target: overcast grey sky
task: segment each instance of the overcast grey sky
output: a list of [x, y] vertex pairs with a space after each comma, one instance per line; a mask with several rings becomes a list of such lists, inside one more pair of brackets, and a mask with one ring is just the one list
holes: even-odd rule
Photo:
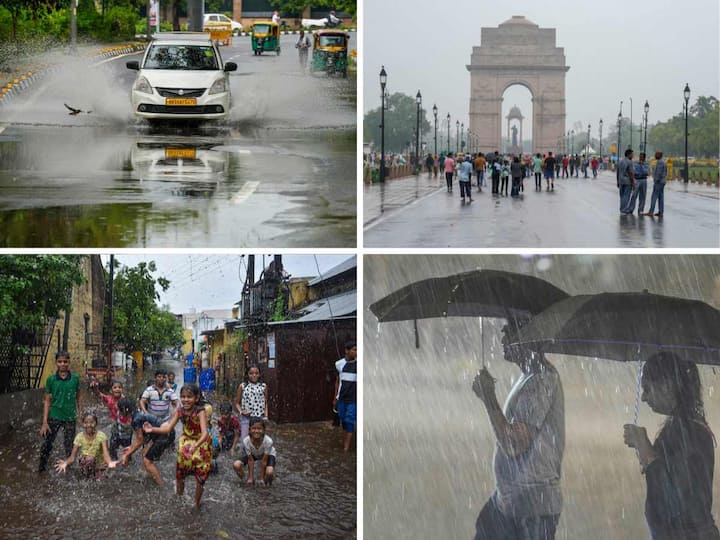
[[[580, 122], [585, 133], [588, 123], [592, 124], [592, 136], [597, 137], [598, 119], [603, 118], [605, 135], [610, 123], [616, 122], [621, 99], [625, 118], [630, 116], [630, 97], [633, 101], [633, 122], [638, 123], [646, 99], [650, 104], [649, 124], [665, 120], [682, 110], [683, 92], [686, 81], [691, 86], [691, 103], [699, 95], [719, 96], [719, 58], [718, 47], [719, 9], [717, 0], [605, 0], [601, 2], [586, 0], [557, 0], [543, 2], [524, 0], [502, 3], [485, 0], [464, 0], [442, 3], [431, 0], [364, 0], [364, 52], [363, 113], [380, 106], [379, 72], [383, 63], [388, 75], [388, 90], [414, 96], [420, 89], [427, 119], [433, 125], [432, 104], [437, 103], [439, 130], [442, 125], [440, 120], [451, 114], [451, 134], [455, 131], [456, 118], [468, 125], [470, 74], [467, 70], [473, 46], [480, 46], [480, 27], [495, 27], [515, 15], [522, 15], [542, 28], [556, 28], [556, 46], [563, 48], [569, 70], [566, 76], [566, 131], [572, 129], [575, 122]], [[516, 95], [507, 95], [517, 87], [511, 87], [504, 97], [503, 117], [516, 101], [526, 117], [531, 117], [529, 92], [523, 89]], [[523, 125], [525, 134], [531, 133], [528, 123]]]
[[[236, 254], [215, 255], [211, 254], [145, 254], [139, 255], [122, 253], [115, 256], [123, 266], [136, 266], [139, 262], [154, 260], [158, 270], [152, 275], [157, 278], [162, 276], [167, 278], [172, 282], [167, 292], [161, 293], [160, 304], [169, 304], [172, 312], [177, 313], [189, 312], [194, 307], [198, 312], [207, 309], [231, 309], [233, 304], [239, 300], [247, 266], [247, 257]], [[318, 270], [323, 273], [352, 256], [350, 255], [297, 255], [283, 254], [283, 266], [293, 277], [318, 276]], [[259, 277], [262, 270], [262, 254], [256, 254], [255, 279]], [[272, 254], [265, 254], [265, 267], [272, 261]], [[102, 255], [104, 265], [109, 259], [109, 255]]]

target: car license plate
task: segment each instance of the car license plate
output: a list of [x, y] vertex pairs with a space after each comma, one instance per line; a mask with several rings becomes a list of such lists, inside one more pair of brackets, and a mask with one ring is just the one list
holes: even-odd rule
[[196, 156], [196, 148], [165, 148], [165, 158], [171, 158], [194, 159]]
[[169, 106], [192, 106], [196, 105], [196, 98], [166, 98], [165, 104]]

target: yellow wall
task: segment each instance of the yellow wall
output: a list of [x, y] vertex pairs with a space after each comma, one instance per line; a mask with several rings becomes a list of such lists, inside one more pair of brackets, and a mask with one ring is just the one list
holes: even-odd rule
[[192, 329], [184, 329], [184, 337], [183, 354], [186, 356], [192, 352]]
[[[104, 288], [104, 283], [94, 283], [93, 278], [91, 256], [82, 258], [81, 267], [85, 279], [84, 283], [73, 288], [72, 297], [72, 310], [69, 314], [61, 313], [56, 322], [48, 349], [44, 369], [41, 378], [40, 387], [44, 387], [47, 377], [56, 372], [55, 354], [62, 344], [62, 336], [64, 329], [66, 316], [70, 317], [68, 337], [68, 351], [70, 355], [70, 369], [84, 377], [85, 368], [91, 366], [93, 355], [98, 354], [103, 355], [106, 351], [96, 351], [85, 348], [85, 325], [84, 316], [86, 312], [90, 317], [88, 324], [88, 330], [94, 335], [102, 335], [102, 313], [100, 309], [93, 311], [93, 290], [96, 297]], [[60, 340], [58, 340], [58, 330], [60, 334]]]
[[307, 278], [296, 278], [290, 280], [288, 284], [289, 292], [288, 309], [293, 310], [303, 306], [315, 300], [315, 295], [311, 289], [307, 286], [308, 280]]

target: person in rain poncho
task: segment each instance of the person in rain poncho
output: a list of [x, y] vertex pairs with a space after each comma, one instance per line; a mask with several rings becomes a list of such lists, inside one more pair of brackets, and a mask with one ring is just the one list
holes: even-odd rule
[[648, 439], [646, 428], [632, 424], [624, 425], [624, 443], [635, 449], [647, 484], [645, 514], [652, 540], [720, 540], [720, 535], [711, 514], [714, 465], [714, 436], [705, 419], [700, 378], [696, 365], [668, 352], [660, 352], [649, 358], [643, 367], [641, 382], [643, 399], [653, 411], [668, 417], [653, 443]]
[[553, 540], [563, 503], [560, 484], [561, 468], [565, 440], [564, 395], [558, 372], [542, 355], [525, 349], [508, 347], [522, 322], [511, 318], [504, 328], [503, 346], [506, 360], [517, 365], [523, 372], [510, 391], [503, 408], [499, 405], [495, 392], [495, 380], [485, 367], [478, 373], [471, 387], [485, 406], [496, 440], [494, 456], [495, 491], [481, 511], [476, 522], [476, 540]]

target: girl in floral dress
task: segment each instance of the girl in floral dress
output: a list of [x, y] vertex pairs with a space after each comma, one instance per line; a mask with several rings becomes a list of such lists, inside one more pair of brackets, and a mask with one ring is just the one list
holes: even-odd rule
[[199, 387], [194, 384], [186, 384], [181, 388], [180, 395], [181, 406], [171, 418], [159, 427], [154, 427], [149, 423], [143, 424], [143, 430], [147, 433], [169, 433], [180, 420], [183, 424], [183, 431], [179, 441], [176, 468], [177, 494], [183, 496], [185, 476], [193, 474], [196, 480], [195, 506], [199, 508], [205, 482], [211, 469], [212, 457], [212, 447], [204, 405]]

